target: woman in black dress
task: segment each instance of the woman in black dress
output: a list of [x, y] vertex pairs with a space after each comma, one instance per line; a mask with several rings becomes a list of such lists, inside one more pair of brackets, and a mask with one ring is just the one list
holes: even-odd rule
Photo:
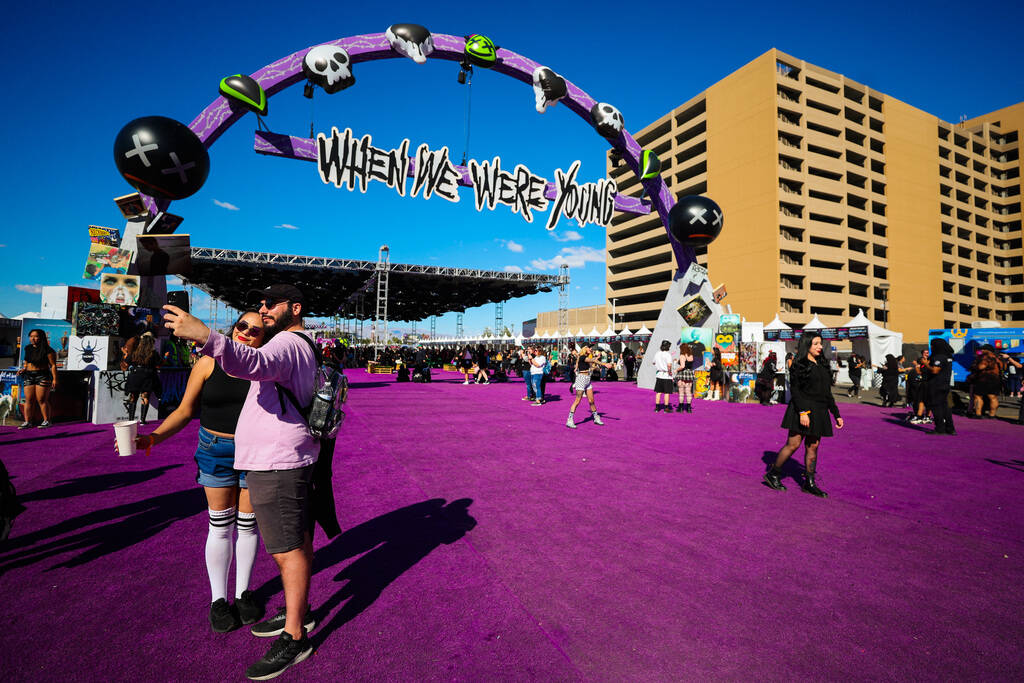
[[142, 405], [140, 416], [140, 423], [145, 426], [147, 418], [151, 394], [160, 397], [161, 387], [157, 369], [162, 364], [162, 360], [155, 347], [155, 340], [151, 332], [146, 332], [139, 340], [137, 345], [128, 359], [128, 372], [125, 384], [125, 391], [126, 397], [124, 404], [128, 412], [129, 420], [135, 420], [136, 403], [141, 397]]
[[880, 394], [882, 401], [882, 407], [894, 407], [896, 403], [900, 398], [898, 388], [900, 369], [899, 359], [891, 354], [886, 354], [885, 365], [878, 368], [882, 377], [882, 384], [880, 388]]
[[831, 392], [831, 373], [828, 360], [824, 357], [822, 341], [819, 333], [807, 332], [801, 337], [790, 372], [792, 397], [781, 426], [789, 430], [787, 442], [779, 452], [775, 462], [764, 476], [764, 482], [774, 490], [786, 490], [781, 481], [781, 468], [803, 442], [805, 446], [805, 476], [801, 489], [818, 497], [828, 497], [818, 486], [815, 481], [817, 452], [821, 437], [833, 436], [829, 413], [835, 416], [836, 426], [841, 429], [844, 424]]
[[717, 346], [713, 348], [713, 359], [709, 374], [709, 382], [710, 384], [708, 396], [709, 400], [719, 400], [727, 397], [725, 394], [725, 374], [720, 350]]

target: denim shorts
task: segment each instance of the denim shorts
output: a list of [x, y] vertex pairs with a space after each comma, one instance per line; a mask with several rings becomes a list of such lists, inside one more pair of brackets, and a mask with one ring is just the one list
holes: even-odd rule
[[52, 373], [47, 370], [39, 370], [35, 371], [27, 370], [23, 374], [23, 385], [27, 387], [35, 385], [43, 387], [50, 387], [52, 382]]
[[246, 479], [246, 472], [234, 469], [234, 457], [235, 447], [233, 438], [214, 435], [204, 428], [200, 427], [195, 458], [198, 468], [196, 482], [202, 486], [214, 488], [223, 488], [237, 486], [241, 488], [247, 488]]

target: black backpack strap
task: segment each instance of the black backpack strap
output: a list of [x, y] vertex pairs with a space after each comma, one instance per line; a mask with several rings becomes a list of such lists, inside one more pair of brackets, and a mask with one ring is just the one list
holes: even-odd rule
[[[293, 393], [288, 389], [277, 383], [275, 383], [281, 407], [282, 414], [286, 413], [286, 407], [284, 401], [285, 395], [298, 411], [301, 416], [305, 417], [309, 408], [303, 408]], [[292, 333], [303, 339], [310, 347], [314, 354], [314, 358], [318, 368], [322, 363], [322, 356], [320, 351], [312, 340], [304, 334], [293, 330]]]

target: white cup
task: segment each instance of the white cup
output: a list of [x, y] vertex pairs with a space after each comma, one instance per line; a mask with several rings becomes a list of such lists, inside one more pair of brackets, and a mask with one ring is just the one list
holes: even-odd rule
[[114, 427], [116, 440], [118, 451], [120, 456], [128, 456], [135, 454], [135, 444], [137, 433], [138, 422], [133, 420], [114, 423]]

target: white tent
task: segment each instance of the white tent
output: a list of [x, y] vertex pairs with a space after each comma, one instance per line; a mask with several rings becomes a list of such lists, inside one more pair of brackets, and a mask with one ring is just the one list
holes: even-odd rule
[[803, 327], [804, 330], [818, 330], [823, 329], [827, 326], [820, 321], [816, 313], [812, 320]]
[[[783, 361], [787, 352], [786, 341], [767, 341], [759, 344], [758, 363], [758, 368], [760, 368], [761, 363], [768, 354], [773, 350], [776, 354], [778, 363], [778, 367], [783, 367]], [[775, 318], [769, 323], [763, 327], [763, 330], [788, 330], [793, 328], [781, 321], [777, 313]]]
[[585, 336], [590, 337], [598, 337], [602, 336], [600, 332], [597, 329], [595, 325], [590, 332]]
[[619, 332], [619, 336], [625, 337], [630, 336], [634, 333], [628, 329], [628, 324]]
[[644, 325], [634, 334], [637, 336], [651, 336], [652, 332]]
[[852, 339], [853, 351], [867, 359], [872, 366], [883, 364], [887, 353], [897, 357], [902, 354], [903, 334], [883, 328], [872, 322], [865, 316], [862, 309], [858, 309], [858, 314], [844, 325], [844, 327], [867, 327], [869, 338]]
[[602, 335], [603, 337], [610, 338], [614, 338], [616, 335], [612, 327], [609, 324], [609, 326]]

